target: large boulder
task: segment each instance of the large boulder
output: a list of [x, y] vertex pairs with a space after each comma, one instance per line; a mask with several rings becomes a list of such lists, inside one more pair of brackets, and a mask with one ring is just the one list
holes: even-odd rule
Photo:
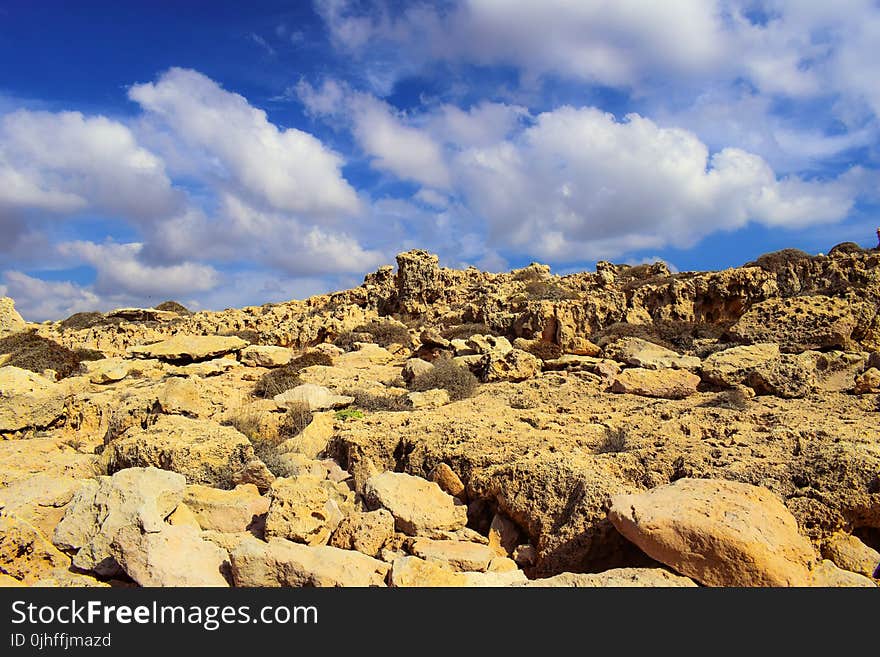
[[756, 369], [765, 367], [780, 358], [779, 346], [775, 343], [759, 343], [750, 345], [734, 347], [710, 354], [703, 362], [701, 371], [702, 377], [705, 381], [718, 386], [732, 387], [738, 384], [744, 384]]
[[272, 477], [255, 457], [252, 445], [245, 436], [232, 427], [222, 426], [210, 421], [192, 419], [180, 416], [161, 415], [155, 423], [146, 429], [134, 428], [109, 443], [104, 452], [109, 473], [135, 467], [155, 467], [179, 473], [185, 476], [188, 483], [201, 484], [230, 490], [236, 483], [254, 483], [260, 488], [264, 476]]
[[772, 298], [755, 304], [731, 327], [730, 332], [737, 340], [747, 343], [777, 343], [783, 351], [796, 353], [812, 349], [833, 348], [847, 348], [851, 342], [851, 337], [857, 323], [850, 304], [843, 299], [819, 295], [784, 298]]
[[701, 361], [698, 357], [681, 355], [674, 351], [639, 338], [631, 337], [624, 337], [609, 344], [603, 349], [606, 357], [628, 365], [648, 369], [665, 369], [669, 368], [695, 370], [700, 367]]
[[231, 571], [235, 587], [358, 587], [383, 586], [390, 565], [359, 552], [327, 546], [307, 546], [279, 538], [270, 538], [268, 543], [250, 537], [242, 539], [230, 553]]
[[467, 522], [467, 509], [454, 498], [442, 490], [436, 483], [408, 474], [387, 471], [370, 477], [366, 482], [364, 490], [365, 501], [371, 509], [386, 508], [394, 517], [397, 530], [410, 535], [415, 535], [421, 531], [437, 529], [444, 530], [455, 530], [464, 527]]
[[815, 558], [809, 541], [799, 533], [796, 520], [777, 497], [768, 490], [740, 482], [685, 478], [646, 492], [612, 497], [608, 516], [618, 531], [652, 557], [681, 574], [710, 586], [808, 586], [811, 580], [810, 568]]
[[272, 368], [286, 365], [291, 361], [292, 355], [292, 351], [288, 348], [284, 347], [260, 345], [251, 345], [242, 350], [240, 356], [242, 363], [249, 366]]
[[186, 486], [184, 501], [185, 505], [192, 513], [201, 529], [232, 533], [245, 531], [261, 516], [267, 513], [269, 506], [269, 497], [261, 496], [255, 484], [245, 484], [237, 486], [232, 490], [224, 490], [196, 484]]
[[479, 366], [482, 380], [486, 382], [505, 381], [519, 382], [532, 377], [541, 371], [542, 361], [534, 355], [519, 349], [512, 349], [500, 355], [496, 352], [491, 352], [484, 355]]
[[129, 348], [130, 355], [139, 358], [153, 358], [169, 362], [180, 363], [209, 360], [244, 349], [249, 344], [240, 338], [233, 336], [217, 336], [177, 335], [153, 344], [140, 345]]
[[93, 570], [101, 575], [112, 576], [121, 572], [110, 547], [117, 531], [124, 527], [133, 526], [144, 532], [159, 532], [166, 526], [164, 521], [182, 501], [186, 482], [182, 475], [155, 468], [129, 468], [116, 473], [112, 477], [104, 476], [85, 482], [68, 506], [63, 518], [56, 528], [52, 540], [59, 549], [74, 553], [73, 564], [82, 570]]
[[29, 428], [44, 428], [50, 426], [62, 417], [64, 411], [65, 397], [61, 386], [36, 373], [13, 366], [0, 367], [0, 432], [13, 432]]
[[785, 398], [801, 398], [810, 393], [816, 383], [815, 377], [816, 363], [810, 356], [781, 354], [778, 345], [774, 343], [760, 343], [751, 345], [735, 347], [714, 353], [705, 359], [702, 366], [702, 378], [709, 383], [719, 386], [728, 387], [743, 385], [750, 387], [758, 394], [769, 394]]
[[26, 521], [11, 515], [1, 514], [0, 519], [0, 573], [4, 573], [29, 585], [57, 568], [69, 568], [70, 558], [58, 550], [41, 531]]
[[15, 309], [13, 300], [9, 297], [0, 297], [0, 338], [22, 331], [26, 328], [26, 323], [21, 316]]
[[439, 297], [440, 293], [438, 281], [439, 269], [439, 257], [422, 250], [413, 250], [396, 255], [398, 270], [396, 277], [397, 301], [398, 309], [405, 313], [415, 313], [420, 311]]
[[331, 412], [313, 413], [311, 422], [299, 434], [280, 443], [277, 451], [284, 453], [291, 452], [301, 454], [311, 459], [315, 458], [326, 450], [334, 434], [335, 426], [335, 414]]
[[369, 512], [356, 512], [349, 515], [340, 522], [330, 539], [330, 545], [343, 549], [356, 550], [375, 558], [384, 544], [394, 533], [394, 518], [385, 508]]
[[640, 368], [630, 368], [622, 371], [615, 377], [611, 386], [611, 391], [617, 393], [625, 393], [651, 397], [671, 399], [680, 399], [696, 393], [700, 381], [700, 377], [686, 370], [678, 369], [664, 369], [656, 370]]
[[345, 407], [354, 402], [354, 397], [339, 395], [332, 392], [327, 388], [316, 384], [307, 383], [295, 387], [277, 395], [273, 399], [280, 410], [285, 410], [294, 405], [306, 404], [311, 411], [318, 411]]
[[265, 526], [266, 537], [277, 537], [311, 545], [319, 545], [326, 544], [331, 534], [346, 515], [354, 511], [354, 494], [345, 484], [335, 483], [327, 479], [301, 475], [294, 478], [280, 477], [274, 481], [269, 491], [270, 503]]
[[11, 515], [28, 523], [45, 535], [50, 536], [63, 516], [67, 505], [78, 491], [82, 482], [72, 477], [42, 473], [12, 482], [0, 489], [0, 510], [7, 515]]
[[822, 547], [822, 555], [833, 562], [840, 568], [869, 577], [873, 575], [874, 571], [880, 564], [880, 553], [864, 543], [856, 537], [849, 534], [837, 533], [829, 538]]

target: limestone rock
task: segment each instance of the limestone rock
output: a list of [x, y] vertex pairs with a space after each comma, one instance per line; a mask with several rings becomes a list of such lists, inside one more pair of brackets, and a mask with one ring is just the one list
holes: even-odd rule
[[679, 369], [652, 370], [640, 368], [623, 369], [615, 378], [611, 387], [612, 392], [633, 394], [642, 396], [672, 399], [680, 399], [695, 393], [700, 382], [700, 377], [688, 371]]
[[35, 587], [70, 588], [108, 588], [112, 584], [101, 581], [92, 576], [73, 572], [67, 568], [59, 567], [45, 573], [30, 586]]
[[534, 565], [537, 559], [537, 552], [534, 546], [527, 544], [523, 544], [515, 547], [512, 557], [517, 564], [522, 567]]
[[405, 313], [419, 312], [425, 305], [431, 303], [437, 299], [439, 295], [438, 285], [439, 263], [438, 256], [422, 250], [414, 250], [396, 255], [398, 270], [396, 277], [397, 303], [399, 310]]
[[424, 329], [421, 333], [419, 338], [422, 346], [430, 348], [435, 348], [447, 350], [452, 348], [450, 341], [442, 337], [436, 329]]
[[552, 577], [530, 581], [526, 586], [533, 587], [696, 587], [697, 585], [692, 579], [682, 576], [661, 568], [617, 568], [598, 573], [562, 573]]
[[333, 412], [314, 413], [311, 421], [301, 433], [282, 442], [278, 447], [279, 451], [284, 453], [288, 452], [301, 454], [312, 460], [325, 451], [334, 434], [335, 426], [335, 418]]
[[156, 467], [179, 473], [186, 477], [187, 482], [228, 489], [233, 488], [236, 483], [255, 483], [259, 488], [262, 482], [257, 480], [262, 471], [247, 473], [248, 477], [235, 477], [246, 470], [252, 461], [256, 461], [252, 446], [246, 437], [232, 427], [222, 426], [210, 421], [190, 419], [181, 416], [161, 415], [154, 424], [146, 429], [135, 428], [110, 443], [105, 450], [108, 472], [112, 473], [134, 467]]
[[311, 545], [326, 544], [330, 536], [345, 516], [354, 511], [354, 494], [347, 486], [322, 479], [301, 476], [294, 478], [280, 477], [274, 481], [269, 491], [270, 503], [266, 520], [265, 533], [267, 537], [277, 537]]
[[0, 338], [22, 331], [26, 328], [26, 323], [21, 316], [15, 309], [13, 300], [9, 297], [0, 297]]
[[242, 363], [249, 366], [273, 368], [287, 365], [291, 360], [293, 352], [288, 348], [274, 346], [254, 345], [250, 345], [241, 351], [240, 357]]
[[328, 546], [308, 546], [277, 538], [271, 538], [267, 543], [251, 537], [242, 540], [230, 554], [231, 571], [235, 587], [302, 587], [306, 586], [325, 587], [360, 587], [383, 586], [390, 565], [356, 551], [340, 549]]
[[875, 394], [880, 393], [880, 370], [873, 366], [855, 378], [854, 385], [854, 390], [855, 394]]
[[766, 366], [779, 358], [780, 354], [779, 346], [775, 343], [759, 343], [750, 345], [735, 347], [714, 353], [707, 357], [703, 362], [701, 371], [703, 379], [712, 384], [728, 387], [745, 383], [749, 377], [757, 368]]
[[420, 358], [411, 358], [405, 362], [402, 372], [402, 376], [405, 382], [409, 384], [417, 377], [423, 374], [430, 372], [433, 368], [432, 364]]
[[158, 310], [154, 308], [120, 308], [107, 313], [107, 317], [112, 318], [118, 318], [126, 321], [141, 322], [161, 322], [175, 320], [180, 316], [177, 312]]
[[729, 330], [738, 340], [748, 343], [778, 343], [783, 351], [794, 352], [834, 347], [844, 349], [849, 346], [852, 334], [857, 325], [850, 304], [843, 299], [820, 295], [774, 298], [754, 304]]
[[528, 580], [521, 570], [499, 573], [463, 572], [457, 572], [448, 566], [437, 562], [427, 561], [414, 556], [405, 556], [397, 559], [393, 562], [390, 578], [390, 584], [394, 587], [502, 587], [522, 585]]
[[0, 432], [12, 432], [33, 427], [37, 428], [48, 427], [62, 417], [64, 408], [64, 394], [59, 385], [38, 374], [13, 366], [0, 367]]
[[447, 463], [440, 463], [433, 468], [429, 474], [429, 480], [435, 482], [445, 492], [452, 496], [463, 500], [465, 496], [465, 486], [459, 477]]
[[491, 355], [499, 359], [514, 348], [506, 337], [500, 336], [476, 334], [467, 339], [467, 345], [479, 355]]
[[815, 379], [812, 372], [800, 357], [788, 354], [782, 354], [779, 358], [759, 366], [751, 372], [746, 380], [746, 384], [758, 394], [768, 394], [789, 399], [806, 397], [815, 387]]
[[167, 523], [173, 526], [187, 526], [195, 529], [201, 531], [202, 529], [198, 519], [189, 506], [182, 502], [176, 508], [166, 519]]
[[114, 357], [93, 361], [84, 361], [84, 366], [91, 382], [100, 385], [115, 383], [124, 379], [128, 374], [129, 369], [128, 363], [125, 359], [118, 357]]
[[313, 384], [307, 383], [295, 387], [273, 397], [279, 409], [285, 410], [293, 404], [306, 403], [311, 411], [343, 408], [354, 402], [354, 398], [335, 394], [325, 387]]
[[62, 550], [74, 552], [73, 565], [85, 570], [92, 570], [102, 575], [116, 575], [120, 571], [110, 548], [111, 541], [119, 529], [126, 526], [134, 526], [145, 532], [159, 532], [165, 525], [164, 520], [182, 501], [186, 479], [180, 474], [152, 468], [129, 468], [116, 473], [112, 477], [104, 476], [85, 482], [68, 506], [63, 518], [56, 528], [52, 539], [54, 544]]
[[412, 409], [426, 409], [437, 408], [445, 405], [450, 402], [450, 397], [448, 391], [444, 389], [433, 389], [422, 392], [411, 392], [406, 395], [407, 405]]
[[866, 576], [871, 577], [880, 562], [880, 552], [868, 546], [856, 537], [849, 534], [837, 533], [828, 539], [822, 546], [822, 555], [836, 564], [839, 568]]
[[243, 532], [253, 523], [256, 517], [268, 513], [270, 498], [261, 496], [256, 486], [252, 484], [239, 485], [232, 490], [223, 490], [195, 484], [186, 486], [184, 503], [193, 513], [202, 529], [223, 532]]
[[572, 337], [561, 346], [565, 354], [593, 357], [597, 356], [601, 353], [602, 349], [597, 345], [585, 338], [579, 337]]
[[489, 530], [489, 546], [496, 555], [507, 557], [511, 555], [519, 543], [520, 531], [516, 524], [509, 518], [503, 514], [496, 513], [493, 517]]
[[631, 366], [655, 370], [672, 368], [679, 369], [695, 370], [699, 368], [702, 360], [693, 356], [683, 356], [671, 350], [639, 338], [631, 337], [624, 337], [605, 346], [604, 353], [606, 357]]
[[112, 554], [122, 570], [142, 587], [227, 587], [228, 583], [221, 572], [227, 557], [227, 552], [214, 544], [200, 538], [199, 531], [191, 527], [165, 525], [157, 532], [142, 532], [137, 526], [126, 526], [117, 531], [111, 544]]
[[642, 493], [612, 497], [609, 518], [618, 530], [650, 556], [680, 573], [709, 586], [807, 586], [810, 581], [809, 569], [814, 557], [810, 542], [798, 533], [797, 522], [777, 497], [765, 489], [737, 482], [686, 478]]
[[408, 474], [388, 471], [371, 477], [367, 480], [364, 490], [365, 499], [370, 508], [386, 508], [394, 517], [397, 530], [410, 535], [415, 535], [420, 529], [443, 529], [454, 530], [464, 527], [467, 521], [467, 510], [465, 506], [455, 504], [455, 499], [440, 489], [437, 484]]
[[77, 479], [93, 477], [97, 456], [78, 452], [58, 438], [48, 438], [36, 437], [28, 440], [0, 440], [0, 488], [14, 482], [29, 478], [36, 474], [42, 474], [54, 477], [71, 477]]
[[232, 336], [176, 335], [157, 343], [135, 346], [128, 350], [131, 355], [138, 358], [154, 358], [169, 362], [187, 362], [208, 360], [241, 350], [249, 344], [240, 338]]
[[219, 375], [242, 366], [238, 360], [228, 357], [222, 357], [205, 361], [193, 363], [172, 368], [172, 372], [185, 376], [211, 377]]
[[51, 536], [54, 529], [63, 516], [65, 508], [81, 486], [81, 481], [68, 476], [40, 473], [12, 482], [0, 489], [0, 509], [3, 513], [12, 515], [32, 525], [45, 536]]
[[37, 529], [29, 523], [12, 515], [4, 514], [0, 515], [0, 572], [7, 574], [27, 584], [32, 583], [48, 572], [58, 567], [69, 568], [70, 558], [61, 552]]
[[195, 418], [205, 417], [211, 414], [211, 406], [207, 401], [208, 397], [206, 393], [205, 384], [197, 377], [174, 377], [167, 380], [160, 386], [157, 400], [162, 412], [168, 414], [177, 414]]
[[529, 353], [518, 349], [512, 349], [499, 356], [496, 352], [491, 352], [484, 355], [480, 364], [481, 378], [485, 382], [504, 381], [522, 381], [532, 377], [541, 371], [542, 360]]
[[812, 575], [813, 575], [812, 586], [819, 587], [876, 587], [877, 585], [873, 580], [863, 575], [839, 568], [831, 560], [823, 560], [814, 569]]
[[356, 550], [369, 556], [376, 557], [385, 543], [394, 533], [394, 518], [385, 508], [369, 512], [356, 512], [349, 515], [341, 522], [331, 536], [330, 545], [342, 549]]
[[413, 542], [411, 549], [413, 555], [420, 557], [428, 561], [440, 562], [449, 566], [455, 571], [476, 571], [483, 572], [487, 571], [490, 563], [496, 555], [490, 547], [470, 542], [462, 541], [434, 540], [426, 538], [419, 538]]

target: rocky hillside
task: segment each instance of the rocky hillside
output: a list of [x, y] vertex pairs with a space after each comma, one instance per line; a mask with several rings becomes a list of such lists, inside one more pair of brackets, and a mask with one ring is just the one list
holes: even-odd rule
[[671, 273], [662, 263], [632, 267], [601, 262], [594, 272], [555, 277], [540, 263], [504, 274], [440, 268], [437, 257], [420, 250], [404, 253], [351, 290], [280, 304], [192, 314], [177, 304], [76, 315], [59, 322], [26, 324], [8, 298], [0, 301], [0, 581], [10, 586], [695, 586], [874, 586], [880, 538], [880, 252], [842, 243], [821, 257], [790, 250], [765, 255], [747, 266], [722, 271]]

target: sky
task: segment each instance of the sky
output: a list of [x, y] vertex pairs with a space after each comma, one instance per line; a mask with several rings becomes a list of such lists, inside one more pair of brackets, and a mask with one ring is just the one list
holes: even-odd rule
[[420, 247], [438, 254], [444, 266], [504, 271], [538, 261], [560, 274], [593, 269], [598, 259], [633, 264], [663, 260], [674, 270], [725, 269], [785, 247], [820, 253], [845, 240], [873, 248], [880, 219], [880, 77], [877, 73], [880, 2], [865, 0], [542, 0], [469, 0], [430, 2], [376, 0], [128, 2], [0, 0], [0, 295], [12, 296], [26, 320], [61, 319], [75, 312], [178, 301], [195, 310], [260, 305], [351, 287], [401, 251]]

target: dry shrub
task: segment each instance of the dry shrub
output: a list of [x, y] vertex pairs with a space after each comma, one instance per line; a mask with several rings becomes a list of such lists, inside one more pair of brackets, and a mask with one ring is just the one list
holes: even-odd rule
[[849, 241], [851, 242], [845, 242], [835, 245], [827, 254], [832, 257], [839, 255], [842, 255], [858, 253], [865, 253], [865, 250], [859, 244]]
[[192, 315], [193, 313], [183, 305], [173, 300], [169, 300], [159, 304], [155, 308], [156, 310], [174, 312], [180, 315]]
[[225, 426], [231, 426], [248, 438], [252, 442], [256, 441], [261, 439], [260, 417], [260, 413], [255, 409], [244, 407], [238, 409], [230, 415], [222, 420], [221, 424]]
[[341, 349], [348, 351], [354, 351], [356, 342], [373, 342], [373, 336], [369, 333], [365, 332], [347, 331], [343, 331], [334, 339], [333, 344]]
[[610, 325], [591, 336], [590, 340], [599, 346], [604, 347], [608, 344], [620, 338], [627, 337], [634, 337], [646, 340], [670, 349], [675, 349], [675, 346], [658, 335], [654, 325], [650, 324], [632, 324], [623, 322]]
[[110, 318], [99, 312], [82, 312], [76, 313], [61, 321], [59, 326], [61, 330], [76, 330], [90, 328], [98, 326], [121, 324], [122, 320], [119, 318]]
[[539, 281], [544, 280], [547, 276], [545, 272], [536, 268], [526, 267], [516, 271], [512, 275], [512, 280], [522, 282]]
[[530, 300], [557, 300], [576, 299], [580, 297], [576, 292], [556, 282], [539, 280], [527, 283], [524, 287], [525, 292]]
[[627, 451], [631, 448], [630, 441], [627, 430], [623, 427], [607, 428], [605, 436], [600, 444], [596, 447], [596, 453], [619, 453]]
[[0, 354], [9, 354], [10, 358], [3, 364], [13, 366], [39, 373], [49, 369], [54, 370], [59, 379], [80, 373], [82, 360], [94, 360], [97, 353], [97, 358], [104, 358], [99, 352], [84, 351], [79, 354], [53, 341], [29, 331], [23, 331], [0, 339]]
[[744, 267], [760, 267], [766, 271], [776, 273], [783, 269], [787, 268], [790, 264], [804, 260], [812, 259], [811, 255], [799, 249], [788, 248], [782, 250], [761, 255], [761, 256], [754, 261], [747, 263]]
[[388, 395], [371, 393], [360, 389], [349, 389], [341, 391], [341, 394], [355, 398], [353, 405], [358, 408], [372, 412], [398, 412], [411, 410], [406, 395]]
[[412, 389], [416, 391], [425, 391], [433, 389], [445, 389], [449, 394], [451, 400], [455, 401], [472, 397], [479, 385], [478, 380], [467, 367], [459, 364], [450, 359], [444, 359], [437, 362], [432, 369], [416, 377], [412, 383]]
[[307, 403], [303, 402], [293, 402], [285, 413], [279, 425], [278, 430], [279, 440], [286, 440], [294, 437], [300, 434], [311, 422], [313, 418], [313, 413]]
[[298, 374], [300, 368], [292, 367], [289, 363], [288, 365], [270, 370], [259, 379], [256, 383], [253, 390], [253, 394], [258, 397], [267, 398], [271, 398], [303, 383]]
[[288, 367], [298, 371], [307, 367], [319, 365], [322, 366], [333, 366], [333, 361], [332, 357], [319, 351], [312, 351], [303, 354], [294, 359], [289, 363]]
[[352, 333], [367, 333], [371, 335], [374, 342], [379, 346], [386, 347], [392, 344], [400, 344], [406, 347], [412, 347], [412, 341], [408, 330], [405, 325], [396, 322], [388, 321], [374, 321], [367, 324], [361, 325], [354, 329]]
[[525, 346], [524, 350], [539, 358], [544, 361], [557, 359], [562, 355], [563, 351], [558, 344], [542, 340], [531, 342]]

